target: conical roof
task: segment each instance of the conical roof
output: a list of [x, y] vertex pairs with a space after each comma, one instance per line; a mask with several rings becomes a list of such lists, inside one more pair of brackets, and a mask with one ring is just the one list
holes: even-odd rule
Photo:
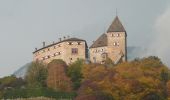
[[125, 30], [121, 22], [118, 17], [117, 15], [116, 17], [112, 23], [107, 31], [107, 33], [112, 32], [125, 32]]

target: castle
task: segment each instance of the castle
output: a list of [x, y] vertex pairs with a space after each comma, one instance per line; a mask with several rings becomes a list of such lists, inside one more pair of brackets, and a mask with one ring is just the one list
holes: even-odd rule
[[69, 64], [76, 61], [76, 60], [81, 59], [87, 60], [89, 58], [92, 63], [104, 63], [107, 58], [109, 58], [116, 64], [120, 61], [126, 61], [127, 59], [127, 43], [126, 38], [127, 36], [126, 31], [123, 26], [121, 22], [118, 17], [117, 15], [116, 17], [108, 29], [106, 33], [104, 33], [90, 46], [89, 51], [90, 57], [88, 57], [88, 47], [86, 41], [82, 39], [74, 38], [65, 38], [62, 41], [60, 37], [60, 41], [46, 46], [44, 41], [43, 43], [43, 47], [39, 49], [36, 48], [34, 52], [33, 53], [33, 61], [42, 61], [46, 63], [48, 63], [54, 59], [60, 59], [64, 60], [67, 64]]

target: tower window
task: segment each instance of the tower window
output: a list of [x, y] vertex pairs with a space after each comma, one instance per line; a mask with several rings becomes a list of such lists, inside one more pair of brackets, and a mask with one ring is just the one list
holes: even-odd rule
[[78, 48], [72, 48], [72, 54], [78, 54]]
[[118, 33], [115, 35], [118, 37], [121, 35]]
[[113, 45], [115, 46], [119, 46], [119, 42], [114, 42]]

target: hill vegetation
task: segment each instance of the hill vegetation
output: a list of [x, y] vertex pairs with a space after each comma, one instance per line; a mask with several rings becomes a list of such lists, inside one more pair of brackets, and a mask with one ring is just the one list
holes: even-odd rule
[[115, 65], [110, 62], [110, 60], [106, 61], [106, 63], [102, 65], [100, 64], [86, 64], [83, 60], [79, 60], [70, 65], [66, 65], [64, 61], [58, 59], [53, 61], [47, 65], [43, 64], [39, 62], [33, 62], [29, 68], [25, 79], [17, 78], [15, 76], [11, 76], [5, 77], [0, 79], [0, 98], [16, 98], [20, 97], [24, 98], [35, 97], [39, 97], [41, 96], [59, 99], [61, 98], [79, 100], [170, 100], [170, 72], [167, 66], [164, 65], [158, 57], [151, 56], [146, 58], [138, 59], [132, 60], [134, 61], [125, 62]]

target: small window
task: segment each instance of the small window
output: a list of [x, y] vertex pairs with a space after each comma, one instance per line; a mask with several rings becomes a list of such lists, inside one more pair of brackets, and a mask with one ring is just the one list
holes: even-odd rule
[[119, 42], [114, 42], [113, 45], [115, 46], [119, 46]]
[[73, 43], [72, 42], [68, 42], [68, 45], [72, 45]]
[[115, 35], [118, 37], [121, 35], [118, 33]]
[[81, 42], [78, 42], [78, 45], [81, 45]]
[[50, 58], [49, 54], [47, 57]]
[[78, 54], [78, 48], [72, 48], [72, 54]]

